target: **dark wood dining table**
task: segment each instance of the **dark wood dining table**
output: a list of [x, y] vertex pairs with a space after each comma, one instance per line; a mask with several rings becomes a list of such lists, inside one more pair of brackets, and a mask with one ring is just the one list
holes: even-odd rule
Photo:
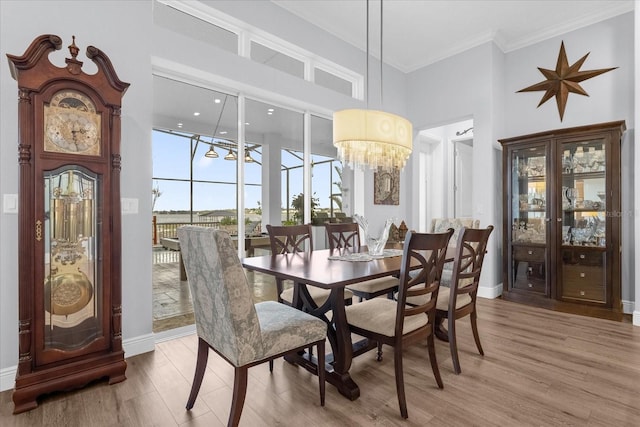
[[[359, 387], [350, 376], [349, 371], [354, 356], [375, 347], [375, 343], [368, 343], [366, 340], [353, 344], [346, 320], [344, 293], [345, 286], [376, 278], [400, 274], [401, 256], [378, 258], [368, 261], [349, 261], [328, 259], [332, 255], [342, 255], [347, 253], [343, 248], [332, 251], [327, 249], [296, 253], [271, 255], [245, 258], [241, 262], [247, 270], [254, 271], [293, 281], [294, 285], [293, 305], [323, 319], [328, 325], [328, 338], [334, 354], [327, 356], [326, 371], [326, 380], [336, 387], [340, 393], [351, 400], [357, 399], [360, 394]], [[317, 368], [315, 358], [306, 352], [305, 354], [291, 355], [286, 358], [289, 362], [295, 363], [315, 373]], [[307, 286], [315, 286], [331, 290], [330, 297], [321, 307], [317, 307], [308, 293]], [[331, 317], [326, 316], [331, 310]]]

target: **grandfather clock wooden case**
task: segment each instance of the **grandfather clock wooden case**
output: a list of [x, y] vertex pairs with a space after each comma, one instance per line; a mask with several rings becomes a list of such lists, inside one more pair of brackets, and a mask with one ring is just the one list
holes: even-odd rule
[[15, 414], [35, 408], [38, 396], [55, 391], [79, 388], [94, 380], [108, 377], [110, 385], [124, 380], [126, 367], [122, 346], [121, 309], [120, 114], [122, 96], [129, 85], [118, 78], [108, 57], [97, 48], [89, 46], [85, 54], [98, 66], [96, 74], [85, 74], [82, 69], [83, 63], [76, 58], [79, 51], [74, 38], [69, 48], [71, 57], [66, 59], [66, 67], [58, 67], [49, 62], [49, 53], [62, 47], [62, 39], [54, 35], [43, 35], [36, 38], [22, 56], [7, 55], [12, 76], [18, 81], [19, 157], [19, 360], [13, 397]]
[[624, 121], [619, 121], [550, 131], [501, 140], [503, 147], [504, 199], [503, 298], [558, 310], [618, 320], [622, 319], [621, 282], [621, 140], [625, 127]]

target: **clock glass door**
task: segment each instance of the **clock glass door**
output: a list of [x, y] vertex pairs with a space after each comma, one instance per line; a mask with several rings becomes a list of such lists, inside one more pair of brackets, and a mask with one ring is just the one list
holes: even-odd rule
[[98, 240], [101, 235], [101, 221], [99, 221], [100, 203], [97, 199], [100, 192], [100, 176], [80, 166], [68, 165], [52, 171], [45, 171], [44, 176], [45, 199], [44, 248], [44, 354], [51, 350], [52, 355], [59, 351], [73, 351], [86, 346], [103, 335], [102, 316], [102, 301], [101, 252]]

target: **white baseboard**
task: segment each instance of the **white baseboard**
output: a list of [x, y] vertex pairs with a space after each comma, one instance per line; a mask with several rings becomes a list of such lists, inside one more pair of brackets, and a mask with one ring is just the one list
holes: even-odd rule
[[640, 311], [634, 311], [633, 314], [633, 319], [632, 321], [634, 326], [640, 326]]
[[195, 323], [187, 326], [177, 328], [153, 334], [155, 343], [158, 343], [182, 337], [190, 335], [196, 333]]
[[13, 366], [0, 370], [0, 392], [8, 390], [13, 389], [15, 383], [15, 379], [17, 368], [17, 366]]
[[498, 284], [490, 287], [484, 286], [479, 286], [477, 296], [482, 298], [493, 299], [499, 297], [502, 293], [503, 287], [503, 283]]
[[123, 348], [125, 352], [125, 358], [131, 357], [148, 352], [154, 351], [155, 347], [155, 342], [154, 333], [143, 335], [132, 338], [131, 339], [123, 340]]
[[628, 314], [633, 314], [635, 309], [635, 305], [634, 301], [627, 301], [623, 300], [622, 303], [622, 305], [623, 313]]
[[[123, 341], [123, 346], [125, 353], [125, 358], [132, 357], [136, 355], [152, 351], [155, 349], [155, 334], [148, 334], [142, 336], [136, 337]], [[0, 392], [13, 389], [15, 384], [15, 378], [17, 370], [17, 366], [13, 366], [0, 370]], [[195, 327], [193, 329], [195, 332]]]

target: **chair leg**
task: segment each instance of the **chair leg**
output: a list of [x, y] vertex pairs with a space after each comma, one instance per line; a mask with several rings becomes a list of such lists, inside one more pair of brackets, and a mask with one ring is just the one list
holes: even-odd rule
[[198, 347], [197, 360], [195, 372], [191, 390], [186, 407], [187, 410], [191, 410], [194, 405], [196, 399], [204, 376], [208, 359], [209, 349], [209, 345], [201, 338], [199, 338], [198, 343]]
[[321, 406], [325, 406], [325, 341], [318, 342], [317, 348], [318, 356], [317, 355], [318, 376]]
[[233, 427], [238, 426], [241, 416], [246, 395], [248, 376], [248, 367], [244, 366], [245, 367], [235, 367], [234, 380], [234, 385], [232, 403], [228, 423], [228, 427]]
[[456, 374], [460, 374], [461, 370], [458, 356], [456, 335], [455, 326], [455, 319], [452, 315], [448, 319], [448, 337], [449, 345], [453, 363], [454, 371]]
[[408, 418], [408, 413], [407, 409], [403, 375], [402, 346], [396, 345], [394, 348], [394, 356], [395, 374], [396, 384], [398, 399], [401, 415], [404, 419]]
[[484, 354], [480, 341], [477, 325], [477, 315], [475, 311], [474, 309], [474, 311], [470, 313], [470, 317], [472, 329], [476, 345], [480, 354], [484, 356]]
[[432, 332], [427, 339], [429, 357], [433, 373], [439, 388], [443, 389], [443, 384], [440, 373], [439, 368], [436, 357], [435, 344], [434, 334]]
[[270, 359], [269, 362], [269, 368], [270, 372], [273, 372], [274, 363], [273, 359]]
[[382, 343], [379, 340], [377, 343], [377, 350], [376, 361], [381, 362], [383, 359]]

